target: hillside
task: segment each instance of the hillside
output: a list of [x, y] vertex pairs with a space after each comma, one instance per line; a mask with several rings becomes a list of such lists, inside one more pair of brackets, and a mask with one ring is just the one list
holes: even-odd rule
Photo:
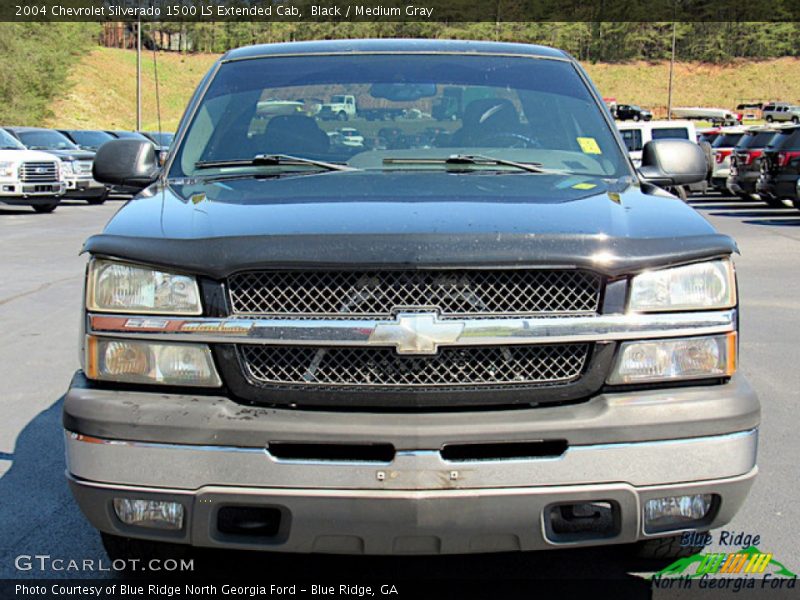
[[[73, 67], [65, 93], [54, 102], [52, 109], [53, 116], [46, 120], [46, 125], [81, 128], [133, 129], [135, 125], [135, 53], [127, 50], [96, 48], [85, 56]], [[741, 101], [777, 99], [800, 102], [800, 58], [782, 58], [768, 61], [742, 61], [729, 65], [715, 65], [703, 63], [678, 63], [675, 67], [673, 105], [699, 105], [732, 108]], [[586, 68], [604, 96], [616, 98], [620, 102], [636, 103], [655, 109], [657, 116], [663, 114], [667, 99], [669, 64], [665, 62], [633, 62], [621, 64], [587, 64]], [[195, 86], [216, 58], [213, 54], [194, 54], [158, 53], [162, 125], [164, 130], [174, 129]], [[153, 54], [147, 51], [143, 56], [143, 126], [146, 131], [157, 128], [156, 98], [153, 71]]]

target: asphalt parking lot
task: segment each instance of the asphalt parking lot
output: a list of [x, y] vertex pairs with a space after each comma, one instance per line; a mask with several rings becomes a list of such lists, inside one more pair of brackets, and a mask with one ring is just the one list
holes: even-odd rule
[[[84, 239], [101, 228], [122, 203], [114, 199], [101, 206], [88, 206], [82, 202], [65, 202], [51, 215], [39, 215], [27, 210], [0, 210], [0, 324], [0, 361], [5, 392], [0, 398], [0, 500], [4, 509], [0, 527], [0, 578], [37, 576], [60, 577], [67, 573], [19, 572], [14, 567], [15, 556], [41, 554], [80, 560], [105, 557], [99, 539], [74, 505], [65, 482], [60, 419], [61, 399], [78, 364], [77, 341], [84, 257], [78, 256]], [[737, 239], [742, 254], [735, 260], [739, 274], [741, 305], [741, 368], [761, 397], [763, 412], [759, 461], [761, 472], [744, 507], [727, 529], [761, 536], [761, 548], [795, 571], [800, 567], [800, 540], [796, 534], [800, 516], [797, 456], [800, 450], [796, 416], [800, 393], [797, 344], [800, 332], [800, 213], [795, 209], [775, 210], [759, 203], [718, 196], [693, 198], [690, 203], [721, 230]], [[263, 554], [200, 552], [196, 565], [224, 575], [234, 569], [264, 568], [287, 579], [319, 576], [376, 579], [422, 577], [485, 578], [509, 579], [534, 578], [628, 577], [642, 568], [628, 561], [622, 550], [593, 549], [529, 554], [426, 558], [380, 558], [271, 556], [267, 564]]]

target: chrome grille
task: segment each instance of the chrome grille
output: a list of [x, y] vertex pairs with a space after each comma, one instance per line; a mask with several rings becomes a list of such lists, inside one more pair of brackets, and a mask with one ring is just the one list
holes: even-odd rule
[[442, 316], [509, 315], [549, 313], [597, 313], [602, 282], [600, 275], [589, 272], [576, 270], [512, 270], [372, 271], [272, 271], [245, 272], [231, 276], [228, 281], [229, 298], [234, 314], [279, 316], [288, 315], [324, 316], [329, 317], [358, 316], [387, 317], [399, 309], [417, 308], [438, 309]]
[[437, 387], [512, 386], [551, 385], [568, 383], [579, 378], [585, 366], [589, 353], [589, 344], [561, 344], [495, 347], [451, 347], [441, 349], [437, 355], [405, 357], [399, 355], [391, 348], [265, 346], [261, 345], [245, 345], [238, 348], [249, 378], [257, 385], [270, 386], [355, 388], [361, 390], [368, 388], [415, 389]]
[[58, 170], [56, 162], [24, 162], [20, 168], [19, 176], [21, 181], [26, 182], [54, 182], [58, 181]]

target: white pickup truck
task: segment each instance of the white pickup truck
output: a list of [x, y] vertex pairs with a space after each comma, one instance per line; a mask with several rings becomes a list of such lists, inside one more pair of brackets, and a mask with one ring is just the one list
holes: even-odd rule
[[66, 190], [66, 186], [63, 179], [60, 159], [46, 152], [28, 150], [10, 134], [0, 129], [0, 205], [13, 206], [30, 206], [38, 213], [48, 213], [54, 211]]
[[330, 120], [335, 119], [345, 121], [355, 117], [357, 112], [355, 97], [352, 95], [333, 95], [329, 103], [325, 103], [320, 106], [319, 117], [324, 120]]

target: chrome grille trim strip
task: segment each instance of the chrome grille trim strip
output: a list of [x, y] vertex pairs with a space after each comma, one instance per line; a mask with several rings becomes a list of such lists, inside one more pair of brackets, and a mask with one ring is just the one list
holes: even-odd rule
[[[233, 344], [301, 345], [398, 347], [403, 342], [385, 339], [378, 334], [389, 325], [396, 325], [409, 314], [400, 315], [394, 320], [358, 319], [271, 319], [143, 316], [139, 315], [104, 315], [95, 313], [89, 315], [88, 333], [95, 335], [167, 341]], [[737, 310], [731, 309], [722, 311], [675, 313], [487, 319], [467, 319], [454, 321], [464, 326], [456, 336], [448, 336], [446, 340], [437, 340], [436, 346], [479, 346], [614, 341], [707, 335], [731, 332], [737, 330]], [[433, 313], [421, 313], [429, 318]], [[452, 324], [452, 320], [442, 321]]]

